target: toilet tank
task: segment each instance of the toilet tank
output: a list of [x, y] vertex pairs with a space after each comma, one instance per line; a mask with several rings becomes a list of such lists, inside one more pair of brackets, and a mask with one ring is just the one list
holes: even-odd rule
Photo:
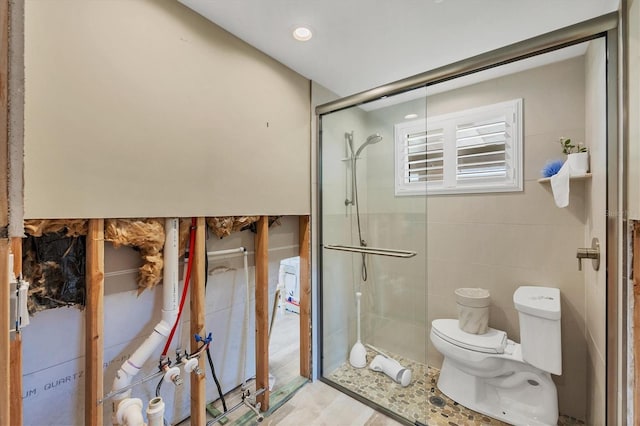
[[558, 375], [562, 374], [561, 329], [560, 320], [561, 316], [560, 301], [560, 291], [556, 288], [529, 286], [524, 286], [517, 289], [513, 297], [514, 303], [519, 315], [521, 346], [522, 354], [524, 361], [544, 371]]

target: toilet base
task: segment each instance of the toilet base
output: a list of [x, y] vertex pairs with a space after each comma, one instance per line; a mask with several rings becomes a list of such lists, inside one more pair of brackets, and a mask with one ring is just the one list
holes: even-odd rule
[[510, 374], [493, 378], [487, 378], [470, 375], [456, 367], [455, 362], [445, 357], [437, 385], [442, 393], [462, 405], [470, 409], [508, 423], [516, 425], [530, 425], [534, 426], [556, 425], [558, 419], [557, 396], [557, 390], [549, 374], [522, 363], [522, 371], [516, 370]]

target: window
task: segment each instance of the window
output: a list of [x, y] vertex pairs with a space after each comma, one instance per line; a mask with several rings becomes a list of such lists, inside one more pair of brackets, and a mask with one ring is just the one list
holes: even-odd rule
[[396, 166], [395, 189], [396, 195], [413, 195], [522, 191], [522, 99], [505, 102], [439, 116], [395, 124]]

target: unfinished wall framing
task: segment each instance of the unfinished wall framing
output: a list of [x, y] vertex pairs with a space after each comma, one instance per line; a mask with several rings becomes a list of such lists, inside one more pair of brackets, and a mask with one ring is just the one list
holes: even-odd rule
[[[85, 344], [86, 353], [85, 364], [85, 424], [103, 424], [103, 407], [96, 402], [103, 397], [104, 325], [104, 245], [117, 238], [118, 243], [141, 244], [140, 235], [136, 237], [126, 237], [131, 229], [132, 220], [112, 220], [93, 219], [66, 223], [53, 220], [49, 225], [42, 221], [36, 223], [28, 222], [27, 231], [38, 235], [47, 235], [48, 231], [78, 236], [86, 238], [86, 315]], [[261, 216], [257, 222], [256, 245], [256, 319], [256, 350], [261, 352], [256, 357], [256, 371], [268, 388], [268, 287], [269, 254], [268, 225], [277, 223], [276, 217]], [[310, 323], [305, 313], [310, 312], [310, 302], [305, 289], [310, 287], [308, 272], [309, 256], [308, 216], [300, 216], [298, 220], [299, 224], [299, 251], [301, 267], [300, 285], [301, 289], [301, 327], [307, 326], [307, 331], [301, 330], [300, 358], [308, 360], [312, 357], [310, 341], [304, 341], [305, 336], [310, 336]], [[192, 387], [191, 401], [192, 415], [194, 419], [204, 416], [205, 398], [204, 387], [199, 384]], [[196, 318], [203, 317], [205, 308], [204, 297], [197, 292], [192, 292], [192, 313]], [[204, 287], [205, 276], [202, 258], [195, 271], [202, 269], [203, 273], [199, 280], [197, 272], [194, 278], [194, 288], [199, 288], [197, 281]], [[206, 230], [205, 218], [201, 218], [198, 223], [198, 233], [203, 243]], [[308, 378], [310, 361], [303, 361], [300, 366], [300, 374]], [[269, 407], [269, 395], [266, 393], [261, 396], [262, 410], [266, 411]], [[22, 386], [21, 377], [16, 376], [11, 383], [12, 389]], [[140, 229], [144, 229], [141, 223], [152, 223], [158, 219], [139, 220]], [[21, 406], [12, 412], [12, 416], [22, 414]], [[204, 251], [201, 246], [196, 252], [203, 258]], [[259, 306], [266, 305], [266, 310], [258, 312]], [[190, 226], [190, 220], [185, 220], [187, 232]], [[192, 325], [197, 325], [197, 321], [192, 321]]]

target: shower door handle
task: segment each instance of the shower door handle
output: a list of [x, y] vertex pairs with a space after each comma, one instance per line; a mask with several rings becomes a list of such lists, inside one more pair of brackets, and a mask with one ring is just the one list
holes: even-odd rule
[[337, 245], [329, 244], [325, 244], [324, 247], [326, 249], [359, 253], [366, 254], [387, 256], [391, 257], [410, 258], [416, 256], [417, 253], [413, 251], [392, 249], [361, 246]]

